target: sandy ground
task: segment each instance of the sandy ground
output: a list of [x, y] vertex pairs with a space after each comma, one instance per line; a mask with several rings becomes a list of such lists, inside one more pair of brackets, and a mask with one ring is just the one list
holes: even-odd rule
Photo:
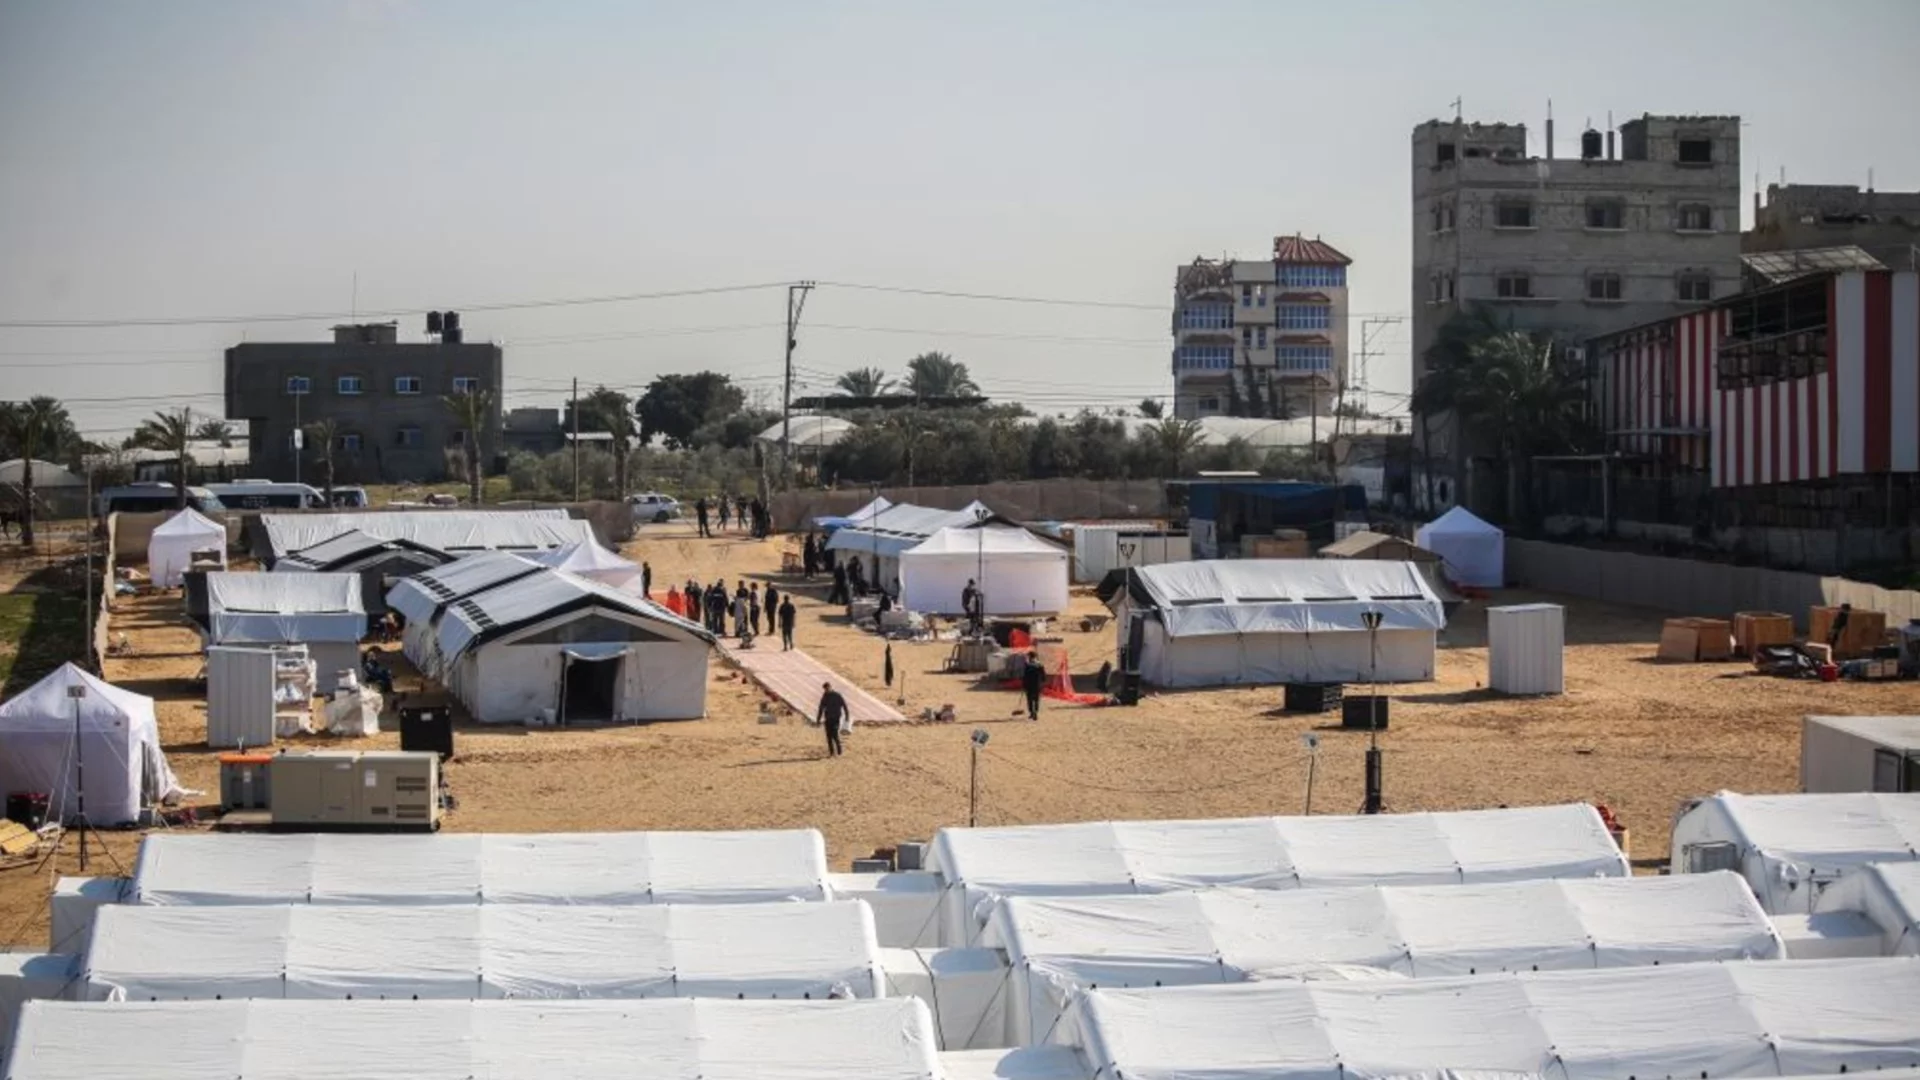
[[[586, 731], [461, 730], [449, 778], [461, 806], [446, 820], [449, 830], [533, 831], [818, 827], [837, 868], [879, 847], [968, 821], [969, 732], [984, 726], [992, 738], [980, 761], [978, 817], [982, 824], [1300, 813], [1306, 805], [1308, 730], [1322, 734], [1311, 807], [1318, 813], [1351, 813], [1361, 804], [1364, 734], [1320, 727], [1326, 718], [1282, 715], [1276, 687], [1152, 694], [1136, 708], [1080, 708], [1048, 703], [1037, 725], [1014, 719], [1019, 695], [938, 671], [951, 646], [895, 644], [896, 686], [882, 684], [882, 643], [821, 603], [825, 585], [796, 588], [800, 647], [915, 716], [923, 707], [954, 703], [960, 722], [856, 728], [841, 759], [825, 759], [822, 735], [793, 716], [769, 727], [755, 722], [763, 695], [717, 659], [711, 667], [708, 719]], [[1568, 694], [1554, 699], [1502, 699], [1485, 694], [1484, 604], [1461, 608], [1444, 636], [1436, 682], [1394, 688], [1391, 727], [1383, 736], [1388, 808], [1399, 811], [1589, 800], [1609, 804], [1632, 829], [1632, 852], [1644, 866], [1664, 858], [1671, 818], [1682, 799], [1722, 789], [1787, 792], [1797, 785], [1798, 724], [1806, 713], [1872, 714], [1914, 711], [1915, 684], [1822, 684], [1759, 678], [1741, 664], [1667, 665], [1651, 661], [1662, 616], [1650, 611], [1510, 591], [1495, 603], [1548, 599], [1569, 604]], [[217, 787], [215, 756], [206, 750], [198, 643], [175, 594], [120, 600], [113, 629], [131, 636], [134, 655], [108, 662], [110, 679], [157, 698], [164, 744], [184, 784], [211, 792]], [[694, 538], [688, 525], [648, 526], [626, 551], [651, 563], [657, 591], [686, 577], [776, 580], [781, 541]], [[75, 873], [71, 839], [55, 864], [0, 871], [0, 943], [45, 940], [45, 896], [54, 872]], [[1113, 653], [1112, 631], [1063, 633], [1076, 675], [1091, 676]], [[136, 836], [109, 835], [111, 858], [130, 869]], [[1104, 611], [1091, 596], [1076, 596], [1076, 612]], [[391, 732], [352, 745], [397, 745]], [[409, 671], [399, 689], [419, 688]]]

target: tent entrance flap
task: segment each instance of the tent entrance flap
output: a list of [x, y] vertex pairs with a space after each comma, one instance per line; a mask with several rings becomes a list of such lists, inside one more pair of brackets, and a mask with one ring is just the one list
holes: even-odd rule
[[602, 653], [598, 650], [570, 649], [565, 652], [560, 720], [564, 723], [613, 721], [616, 714], [617, 696], [625, 652]]

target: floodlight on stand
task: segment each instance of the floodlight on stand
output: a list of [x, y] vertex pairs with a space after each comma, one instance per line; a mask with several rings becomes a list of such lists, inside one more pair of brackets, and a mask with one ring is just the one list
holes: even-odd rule
[[975, 728], [971, 734], [971, 741], [973, 745], [983, 747], [989, 742], [990, 736], [988, 732], [984, 729]]
[[978, 780], [979, 755], [989, 741], [989, 734], [984, 728], [975, 728], [970, 735], [970, 771], [969, 794], [969, 827], [977, 826]]
[[1378, 745], [1377, 634], [1383, 616], [1379, 610], [1368, 610], [1361, 613], [1361, 619], [1369, 634], [1370, 674], [1368, 705], [1369, 725], [1369, 746], [1365, 758], [1365, 800], [1361, 811], [1366, 814], [1377, 814], [1382, 812], [1384, 802], [1383, 789], [1383, 760]]

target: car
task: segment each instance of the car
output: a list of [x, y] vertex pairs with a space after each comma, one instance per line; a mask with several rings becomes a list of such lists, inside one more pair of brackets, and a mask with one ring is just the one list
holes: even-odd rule
[[656, 492], [647, 492], [627, 496], [627, 501], [631, 509], [633, 519], [638, 522], [662, 523], [680, 517], [682, 512], [679, 502], [670, 496]]

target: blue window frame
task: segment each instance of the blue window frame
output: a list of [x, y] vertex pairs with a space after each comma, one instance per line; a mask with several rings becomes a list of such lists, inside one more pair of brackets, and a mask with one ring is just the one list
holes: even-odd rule
[[1281, 264], [1278, 269], [1281, 286], [1291, 288], [1325, 288], [1346, 287], [1346, 267], [1336, 265], [1317, 265]]
[[1175, 367], [1184, 370], [1225, 370], [1231, 367], [1233, 362], [1233, 347], [1226, 345], [1186, 345], [1176, 350]]
[[1181, 308], [1179, 316], [1179, 329], [1230, 329], [1232, 318], [1232, 307], [1227, 304], [1191, 304]]
[[1281, 304], [1276, 311], [1276, 325], [1283, 330], [1308, 331], [1321, 331], [1330, 330], [1332, 325], [1332, 310], [1329, 304]]
[[1268, 327], [1262, 326], [1257, 328], [1256, 333], [1255, 347], [1261, 349], [1267, 348], [1268, 344]]
[[1293, 372], [1324, 372], [1330, 370], [1332, 363], [1332, 347], [1323, 345], [1283, 345], [1276, 348], [1276, 365], [1279, 370]]

